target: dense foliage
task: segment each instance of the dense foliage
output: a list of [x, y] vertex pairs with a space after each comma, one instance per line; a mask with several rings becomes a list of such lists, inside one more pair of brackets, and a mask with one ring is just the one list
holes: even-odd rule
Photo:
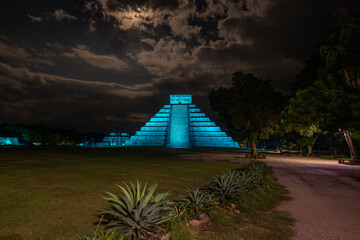
[[[287, 132], [296, 131], [303, 139], [307, 139], [308, 151], [311, 155], [311, 149], [320, 133], [326, 133], [337, 134], [339, 131], [345, 138], [349, 148], [351, 157], [355, 159], [359, 158], [356, 147], [352, 140], [351, 136], [356, 138], [360, 128], [360, 30], [360, 19], [358, 14], [350, 14], [345, 17], [339, 27], [331, 31], [321, 44], [318, 57], [322, 61], [311, 62], [307, 62], [305, 69], [298, 78], [298, 80], [311, 76], [305, 88], [297, 90], [282, 113], [282, 122]], [[299, 80], [295, 83], [299, 86]]]
[[221, 203], [224, 203], [240, 195], [243, 189], [244, 185], [242, 181], [240, 181], [240, 175], [238, 171], [232, 170], [231, 172], [230, 170], [219, 174], [215, 175], [209, 185], [207, 189], [220, 199]]
[[155, 191], [157, 187], [157, 184], [153, 184], [147, 190], [147, 186], [142, 187], [138, 181], [136, 184], [130, 183], [129, 187], [126, 183], [124, 187], [118, 186], [122, 192], [122, 195], [117, 195], [106, 192], [110, 196], [103, 198], [110, 204], [110, 208], [101, 212], [100, 214], [104, 215], [104, 219], [108, 220], [106, 227], [108, 231], [120, 231], [127, 237], [134, 239], [148, 238], [157, 234], [162, 230], [161, 225], [162, 224], [169, 219], [170, 211], [171, 211], [170, 204], [166, 199], [169, 193], [159, 193], [155, 195]]
[[197, 187], [195, 188], [189, 189], [185, 191], [187, 193], [185, 197], [180, 201], [184, 203], [185, 203], [190, 213], [190, 216], [197, 217], [199, 213], [208, 210], [213, 207], [217, 204], [217, 200], [218, 199], [214, 198], [213, 194], [205, 189], [199, 188], [201, 187]]
[[[274, 91], [270, 81], [264, 81], [250, 74], [239, 72], [234, 73], [233, 80], [233, 85], [230, 89], [222, 87], [209, 93], [209, 98], [212, 109], [218, 113], [221, 120], [229, 130], [235, 131], [251, 142], [252, 156], [256, 156], [255, 148], [259, 140], [281, 136], [283, 144], [288, 148], [298, 148], [307, 147], [309, 157], [312, 153], [312, 150], [319, 138], [323, 141], [319, 144], [336, 154], [336, 142], [342, 144], [338, 136], [341, 135], [347, 144], [351, 158], [358, 159], [359, 142], [353, 140], [360, 139], [360, 19], [359, 12], [349, 12], [343, 18], [340, 25], [336, 28], [332, 29], [326, 37], [320, 44], [317, 52], [306, 61], [304, 69], [296, 76], [292, 86], [292, 91], [287, 98], [287, 103]], [[321, 136], [327, 134], [327, 140]]]
[[279, 114], [282, 108], [283, 103], [283, 99], [282, 95], [274, 90], [270, 80], [264, 80], [251, 74], [245, 74], [241, 72], [235, 72], [232, 79], [233, 83], [232, 87], [228, 88], [221, 87], [216, 90], [213, 89], [209, 94], [209, 98], [212, 109], [218, 113], [221, 121], [225, 124], [227, 128], [239, 132], [243, 138], [247, 139], [251, 143], [252, 155], [253, 157], [257, 157], [256, 146], [256, 141], [260, 139], [267, 139], [270, 135], [275, 133], [278, 127]]

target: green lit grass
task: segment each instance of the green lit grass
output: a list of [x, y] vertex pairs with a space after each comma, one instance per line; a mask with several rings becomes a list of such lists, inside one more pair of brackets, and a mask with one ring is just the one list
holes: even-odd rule
[[117, 192], [118, 190], [115, 184], [120, 184], [124, 181], [134, 181], [138, 180], [150, 183], [155, 182], [159, 183], [158, 191], [171, 191], [173, 199], [183, 194], [183, 190], [189, 187], [207, 184], [212, 175], [226, 169], [239, 167], [240, 165], [222, 162], [206, 162], [180, 159], [173, 154], [159, 150], [133, 148], [129, 149], [114, 149], [30, 148], [0, 148], [0, 240], [41, 239], [82, 239], [94, 230], [95, 214], [100, 210], [106, 207], [106, 202], [101, 197], [104, 191]]

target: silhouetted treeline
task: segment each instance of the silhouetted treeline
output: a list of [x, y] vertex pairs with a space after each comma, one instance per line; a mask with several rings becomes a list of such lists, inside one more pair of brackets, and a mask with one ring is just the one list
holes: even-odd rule
[[80, 133], [74, 129], [70, 129], [54, 128], [49, 126], [41, 125], [33, 125], [31, 126], [19, 124], [2, 124], [0, 127], [0, 136], [9, 137], [17, 137], [20, 143], [27, 144], [40, 144], [46, 146], [75, 146], [84, 141], [97, 141], [103, 138], [104, 134], [98, 133], [90, 133], [86, 134]]

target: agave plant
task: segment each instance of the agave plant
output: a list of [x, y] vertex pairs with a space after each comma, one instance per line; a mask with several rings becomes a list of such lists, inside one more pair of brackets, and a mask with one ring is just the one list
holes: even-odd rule
[[239, 181], [241, 184], [243, 189], [245, 190], [249, 190], [253, 189], [256, 185], [255, 181], [254, 183], [255, 177], [253, 175], [248, 173], [249, 172], [244, 171], [240, 171], [238, 172], [239, 176]]
[[189, 204], [184, 202], [178, 202], [172, 205], [172, 212], [170, 214], [171, 218], [174, 219], [178, 219], [180, 221], [186, 220], [185, 221], [189, 219], [189, 216], [187, 211], [188, 207]]
[[210, 183], [207, 189], [211, 192], [216, 196], [219, 197], [222, 204], [229, 200], [233, 197], [239, 195], [243, 190], [244, 186], [242, 182], [240, 181], [240, 177], [239, 172], [231, 170], [229, 170], [220, 174], [213, 176], [213, 180]]
[[160, 193], [156, 195], [154, 194], [158, 184], [151, 185], [148, 189], [146, 183], [144, 187], [137, 181], [136, 185], [130, 182], [130, 186], [124, 183], [125, 187], [117, 185], [122, 192], [122, 195], [117, 195], [107, 192], [106, 193], [110, 196], [103, 198], [110, 204], [110, 208], [100, 213], [104, 215], [104, 219], [108, 221], [106, 228], [111, 231], [122, 231], [126, 237], [133, 239], [148, 238], [157, 234], [162, 230], [161, 224], [170, 218], [169, 215], [171, 211], [170, 203], [165, 200], [169, 193]]
[[266, 173], [268, 172], [270, 168], [264, 163], [259, 161], [251, 161], [250, 163], [245, 166], [245, 168], [244, 168], [239, 171], [240, 179], [243, 183], [245, 189], [250, 190], [262, 184], [262, 183], [265, 178]]
[[174, 204], [172, 204], [172, 210], [170, 214], [170, 219], [164, 223], [164, 227], [168, 229], [171, 229], [178, 225], [182, 222], [186, 222], [190, 220], [191, 218], [188, 212], [188, 203], [178, 201]]
[[124, 236], [121, 235], [121, 232], [117, 231], [112, 232], [108, 231], [99, 231], [95, 236], [87, 237], [86, 236], [85, 240], [124, 240]]
[[263, 162], [259, 161], [251, 161], [245, 168], [246, 171], [249, 171], [258, 173], [264, 175], [268, 172], [270, 168]]
[[182, 198], [182, 202], [186, 202], [190, 213], [190, 216], [195, 217], [197, 217], [198, 213], [202, 211], [205, 211], [211, 208], [217, 204], [217, 200], [207, 191], [198, 187], [190, 189], [189, 189], [185, 191], [187, 194], [183, 200]]
[[266, 172], [267, 174], [270, 169], [265, 163], [258, 161], [252, 161], [246, 166], [244, 170], [248, 176], [248, 178], [251, 178], [254, 186], [257, 186], [261, 184], [265, 178]]

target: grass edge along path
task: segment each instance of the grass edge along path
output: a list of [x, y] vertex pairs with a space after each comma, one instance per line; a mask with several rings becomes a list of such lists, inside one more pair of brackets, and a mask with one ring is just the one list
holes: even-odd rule
[[[257, 239], [290, 239], [294, 234], [292, 226], [294, 221], [288, 213], [274, 210], [274, 209], [282, 200], [289, 200], [288, 191], [281, 185], [276, 180], [265, 163], [257, 162], [252, 162], [239, 169], [238, 174], [234, 171], [227, 171], [216, 175], [209, 185], [192, 192], [194, 194], [191, 201], [187, 201], [183, 212], [179, 215], [178, 207], [184, 206], [184, 199], [174, 205], [176, 212], [175, 219], [169, 219], [170, 222], [175, 224], [170, 224], [171, 239], [180, 239], [184, 240], [189, 239]], [[127, 220], [131, 216], [135, 228], [142, 226], [141, 222], [146, 221], [147, 216], [143, 216], [143, 220], [136, 220], [136, 211], [142, 212], [137, 205], [135, 212], [131, 213], [133, 210], [124, 208], [125, 211], [131, 211], [122, 217], [119, 216], [123, 213], [116, 211], [116, 218]], [[214, 196], [219, 198], [221, 204], [208, 208], [204, 208], [207, 201], [208, 192], [213, 192]], [[158, 234], [146, 237], [144, 232], [143, 238], [138, 235], [135, 239], [158, 239], [162, 236]], [[211, 221], [199, 221], [200, 213], [208, 215]], [[126, 232], [136, 234], [129, 225], [123, 225]], [[137, 189], [134, 185], [133, 193], [142, 192], [138, 185]], [[192, 214], [194, 207], [202, 209], [194, 215]], [[130, 199], [127, 194], [119, 199]], [[225, 194], [219, 189], [227, 189]], [[177, 221], [186, 217], [181, 223]], [[133, 199], [142, 199], [137, 197], [130, 197]], [[126, 239], [130, 239], [129, 235], [125, 235]], [[240, 191], [236, 186], [242, 186]], [[140, 221], [137, 226], [135, 222]], [[148, 228], [144, 224], [144, 229]], [[221, 182], [218, 181], [221, 177]]]
[[237, 210], [240, 210], [240, 215], [218, 207], [212, 210], [208, 213], [210, 221], [195, 227], [188, 224], [182, 224], [178, 226], [172, 231], [170, 240], [203, 240], [210, 239], [215, 240], [258, 239], [271, 240], [275, 239], [280, 240], [292, 239], [295, 234], [294, 227], [295, 219], [292, 218], [288, 212], [276, 210], [276, 207], [283, 201], [291, 200], [288, 190], [278, 182], [271, 172], [267, 174], [263, 185], [241, 196], [235, 204]]

